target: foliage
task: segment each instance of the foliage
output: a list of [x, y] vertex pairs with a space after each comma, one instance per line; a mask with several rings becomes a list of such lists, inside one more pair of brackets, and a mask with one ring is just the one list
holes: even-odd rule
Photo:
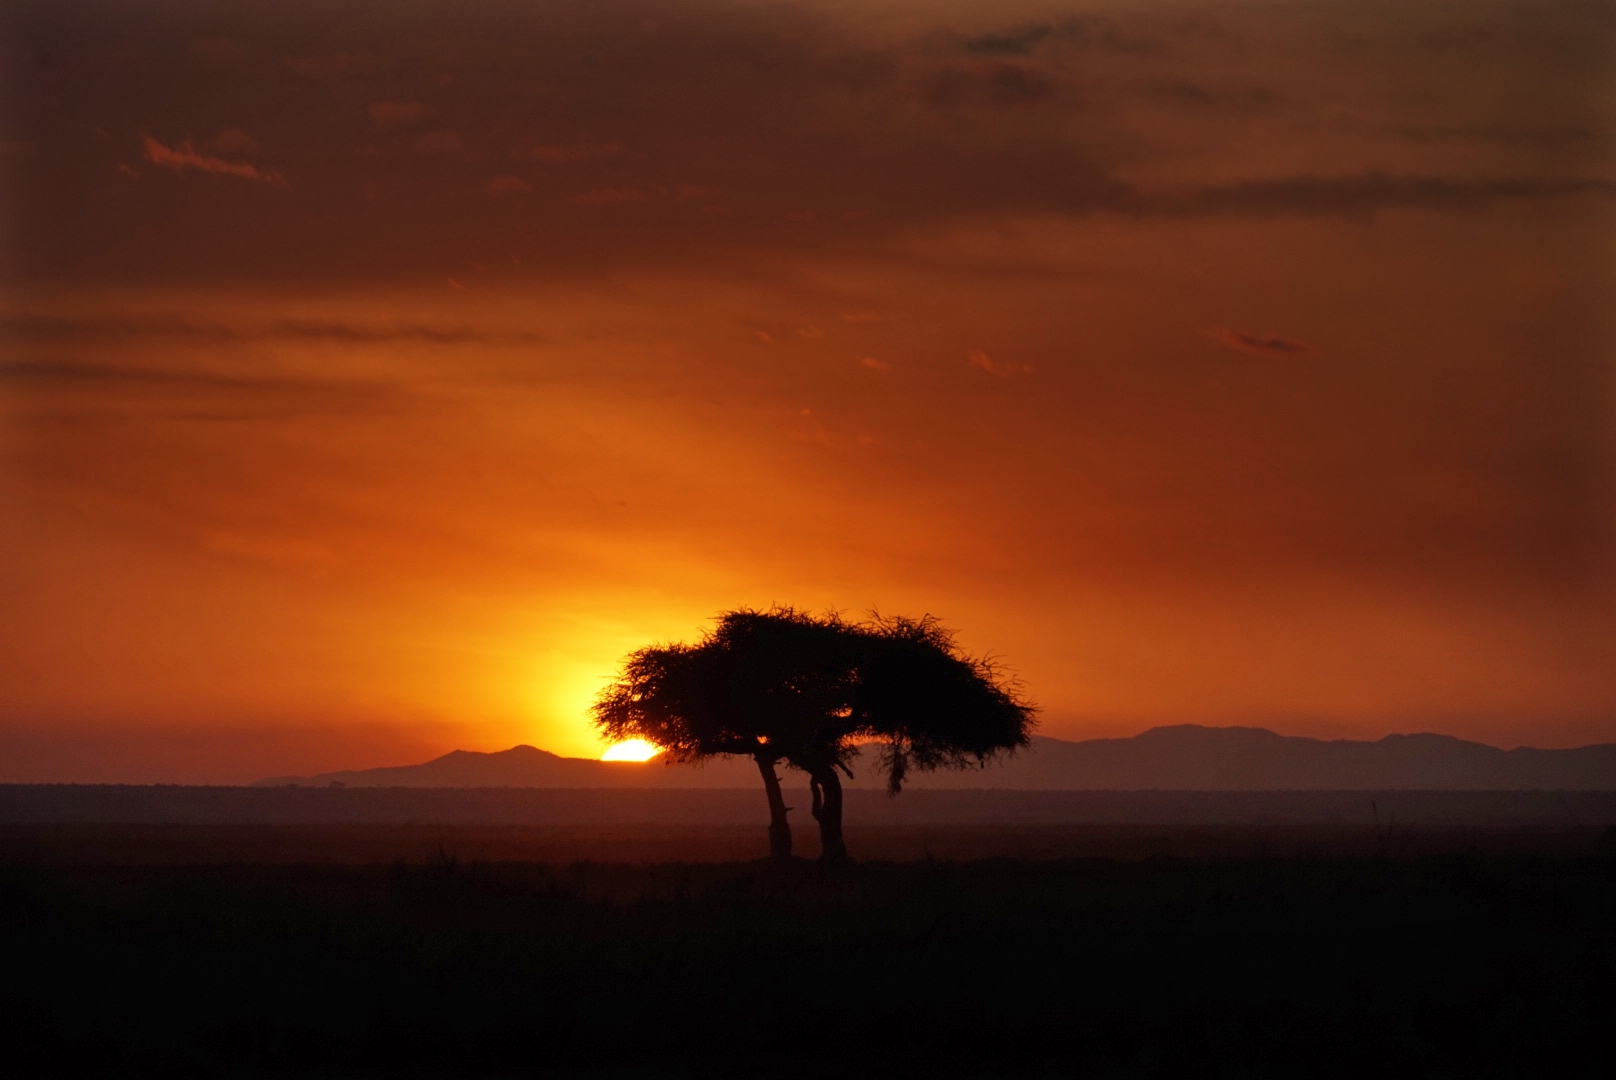
[[881, 766], [892, 792], [897, 793], [910, 769], [961, 768], [984, 765], [997, 753], [1026, 746], [1036, 707], [1022, 695], [1019, 685], [989, 659], [969, 657], [958, 648], [953, 633], [928, 615], [919, 620], [877, 617], [864, 631], [873, 640], [863, 666], [854, 709], [861, 720], [861, 733], [882, 742]]
[[963, 654], [953, 635], [934, 618], [872, 617], [866, 622], [848, 622], [836, 614], [814, 615], [783, 606], [761, 612], [744, 609], [721, 613], [715, 628], [696, 644], [647, 647], [629, 656], [620, 674], [593, 707], [598, 728], [609, 739], [643, 738], [665, 749], [673, 761], [687, 761], [713, 754], [747, 754], [785, 761], [814, 775], [836, 768], [851, 775], [850, 762], [864, 743], [880, 744], [879, 764], [895, 794], [911, 770], [982, 765], [998, 753], [1026, 746], [1035, 711], [1017, 683], [990, 661]]

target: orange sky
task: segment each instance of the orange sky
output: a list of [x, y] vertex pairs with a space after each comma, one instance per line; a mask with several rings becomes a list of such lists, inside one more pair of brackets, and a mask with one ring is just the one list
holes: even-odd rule
[[341, 3], [8, 5], [0, 31], [0, 275], [0, 780], [240, 781], [531, 743], [565, 753], [598, 754], [583, 709], [627, 650], [692, 635], [719, 609], [746, 604], [937, 614], [1022, 675], [1052, 736], [1125, 735], [1161, 722], [1258, 723], [1289, 733], [1365, 737], [1415, 729], [1545, 747], [1616, 740], [1616, 218], [1616, 25], [1607, 6], [1571, 4], [628, 3], [363, 5]]

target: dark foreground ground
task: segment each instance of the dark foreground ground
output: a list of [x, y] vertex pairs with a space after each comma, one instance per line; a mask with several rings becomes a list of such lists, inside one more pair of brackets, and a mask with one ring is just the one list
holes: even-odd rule
[[1335, 833], [1263, 858], [1254, 848], [1172, 857], [1112, 837], [1113, 858], [871, 861], [830, 874], [805, 861], [780, 872], [756, 862], [628, 864], [508, 861], [512, 834], [237, 829], [12, 827], [0, 842], [0, 1022], [10, 1075], [451, 1076], [1119, 1076], [1616, 1076], [1616, 852], [1606, 833], [1556, 834], [1537, 851], [1519, 830], [1466, 849], [1462, 836], [1421, 855], [1384, 828], [1359, 855], [1334, 849]]

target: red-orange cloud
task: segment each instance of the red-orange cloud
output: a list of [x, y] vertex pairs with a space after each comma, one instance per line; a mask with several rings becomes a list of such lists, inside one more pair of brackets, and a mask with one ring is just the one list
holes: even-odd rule
[[1029, 364], [998, 360], [991, 357], [984, 350], [973, 350], [968, 354], [967, 363], [972, 367], [1000, 377], [1008, 377], [1013, 375], [1030, 373], [1033, 369]]
[[172, 149], [148, 135], [143, 139], [143, 155], [147, 161], [173, 169], [177, 173], [182, 173], [188, 168], [211, 174], [230, 176], [273, 184], [283, 184], [285, 179], [276, 171], [262, 171], [250, 163], [232, 161], [199, 153], [189, 140]]

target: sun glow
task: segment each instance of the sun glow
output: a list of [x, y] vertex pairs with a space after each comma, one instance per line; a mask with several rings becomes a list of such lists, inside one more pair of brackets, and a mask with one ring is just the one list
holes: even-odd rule
[[612, 745], [602, 754], [601, 761], [644, 762], [661, 752], [659, 748], [642, 739], [632, 739]]

